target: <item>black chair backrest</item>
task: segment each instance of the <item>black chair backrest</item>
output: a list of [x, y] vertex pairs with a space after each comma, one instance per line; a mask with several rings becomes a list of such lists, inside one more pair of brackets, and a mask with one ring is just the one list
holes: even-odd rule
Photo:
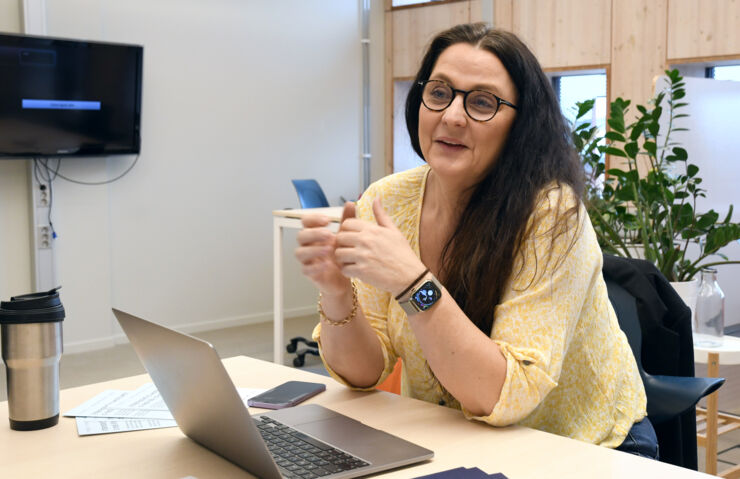
[[607, 286], [609, 299], [616, 313], [619, 322], [620, 328], [624, 331], [637, 363], [641, 376], [644, 375], [641, 358], [642, 336], [637, 309], [636, 299], [625, 289], [619, 284], [608, 279], [605, 279]]
[[620, 327], [625, 334], [632, 350], [645, 390], [647, 398], [647, 410], [648, 416], [653, 424], [659, 424], [672, 419], [692, 408], [702, 397], [718, 389], [724, 382], [724, 378], [700, 378], [685, 376], [651, 375], [644, 370], [642, 363], [642, 334], [636, 299], [623, 286], [605, 277], [609, 298], [616, 313]]

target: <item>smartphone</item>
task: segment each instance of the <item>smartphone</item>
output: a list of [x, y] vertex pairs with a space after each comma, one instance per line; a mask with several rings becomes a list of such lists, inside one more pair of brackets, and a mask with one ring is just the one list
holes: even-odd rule
[[248, 406], [269, 409], [280, 409], [294, 406], [318, 394], [326, 389], [325, 384], [308, 382], [294, 381], [289, 381], [258, 395], [248, 399]]

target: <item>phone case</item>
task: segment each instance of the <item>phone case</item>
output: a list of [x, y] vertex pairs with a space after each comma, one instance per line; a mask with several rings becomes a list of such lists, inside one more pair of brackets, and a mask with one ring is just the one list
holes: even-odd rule
[[326, 385], [321, 383], [315, 383], [295, 381], [289, 381], [247, 400], [248, 406], [269, 409], [280, 409], [294, 406], [326, 390]]

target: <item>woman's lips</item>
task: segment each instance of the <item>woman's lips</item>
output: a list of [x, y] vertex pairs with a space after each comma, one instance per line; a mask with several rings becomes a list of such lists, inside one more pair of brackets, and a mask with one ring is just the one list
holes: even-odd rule
[[458, 141], [453, 139], [447, 138], [440, 138], [435, 140], [435, 143], [445, 150], [452, 151], [460, 151], [468, 148], [465, 145]]

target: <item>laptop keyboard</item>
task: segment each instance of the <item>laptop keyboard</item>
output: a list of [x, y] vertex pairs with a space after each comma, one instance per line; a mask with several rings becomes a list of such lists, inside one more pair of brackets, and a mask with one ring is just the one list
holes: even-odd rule
[[299, 478], [304, 479], [317, 478], [369, 465], [369, 463], [281, 423], [271, 418], [262, 416], [257, 418], [257, 426], [269, 450], [285, 478]]

